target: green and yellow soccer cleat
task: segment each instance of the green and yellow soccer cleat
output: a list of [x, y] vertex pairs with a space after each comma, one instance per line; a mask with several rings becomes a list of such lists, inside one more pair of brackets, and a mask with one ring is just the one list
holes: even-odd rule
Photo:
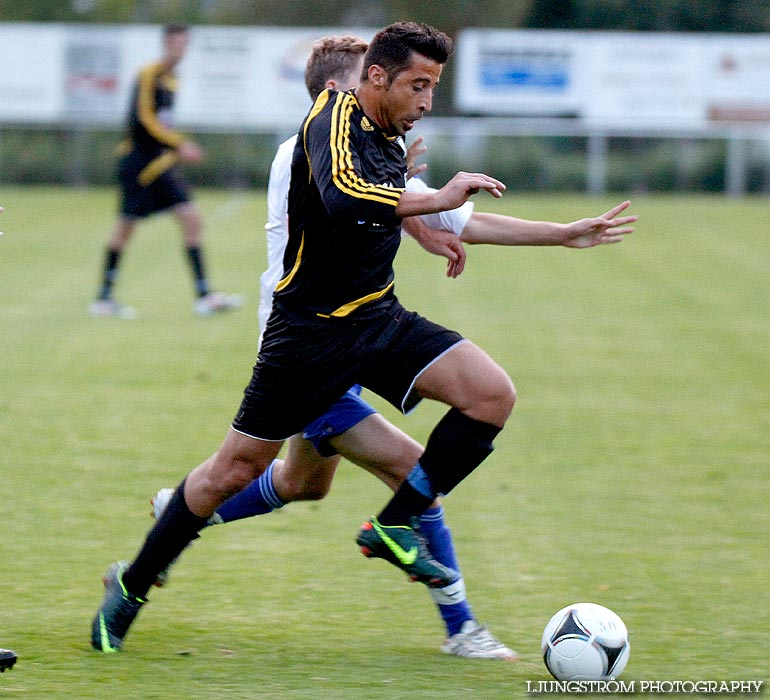
[[125, 588], [122, 582], [122, 576], [128, 565], [124, 560], [111, 565], [103, 578], [105, 589], [104, 599], [92, 623], [91, 642], [94, 649], [107, 653], [114, 653], [120, 651], [125, 637], [135, 618], [146, 601], [130, 594]]
[[360, 528], [356, 541], [364, 555], [371, 558], [382, 558], [406, 572], [412, 581], [418, 581], [432, 588], [441, 588], [449, 585], [459, 578], [459, 574], [452, 569], [443, 565], [434, 559], [429, 550], [425, 540], [419, 531], [419, 518], [413, 517], [409, 525], [383, 526], [373, 517]]

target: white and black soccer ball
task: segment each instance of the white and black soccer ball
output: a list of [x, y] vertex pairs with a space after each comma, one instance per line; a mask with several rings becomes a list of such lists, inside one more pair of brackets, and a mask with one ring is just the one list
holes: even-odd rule
[[541, 642], [541, 648], [546, 667], [557, 680], [605, 680], [617, 678], [625, 668], [629, 657], [630, 645], [626, 626], [620, 617], [610, 609], [594, 603], [576, 603], [559, 610], [546, 625]]

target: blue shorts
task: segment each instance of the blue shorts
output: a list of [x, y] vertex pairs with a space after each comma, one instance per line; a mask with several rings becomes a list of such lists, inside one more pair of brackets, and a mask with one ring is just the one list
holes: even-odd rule
[[370, 415], [376, 413], [375, 409], [359, 396], [363, 388], [359, 385], [355, 385], [342, 396], [327, 412], [307, 426], [303, 431], [303, 437], [308, 440], [322, 456], [327, 457], [337, 454], [336, 450], [329, 444], [329, 439], [340, 435], [356, 425]]

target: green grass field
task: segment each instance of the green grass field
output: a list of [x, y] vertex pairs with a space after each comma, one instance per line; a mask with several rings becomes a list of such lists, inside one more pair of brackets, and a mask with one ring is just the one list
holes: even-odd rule
[[[352, 540], [361, 521], [382, 506], [388, 494], [372, 477], [344, 464], [326, 501], [292, 505], [267, 517], [208, 530], [177, 565], [168, 588], [154, 592], [118, 656], [91, 652], [88, 627], [102, 596], [100, 574], [113, 559], [132, 558], [150, 524], [148, 499], [162, 486], [172, 486], [218, 446], [237, 407], [255, 356], [257, 281], [263, 265], [264, 194], [204, 192], [198, 198], [206, 214], [208, 259], [215, 286], [248, 294], [248, 307], [225, 317], [199, 320], [191, 312], [191, 285], [174, 222], [162, 217], [142, 227], [125, 261], [117, 296], [140, 312], [133, 323], [87, 316], [114, 207], [113, 191], [3, 188], [0, 249], [0, 504], [0, 645], [19, 652], [17, 668], [0, 676], [0, 698], [241, 699], [508, 699], [525, 695], [527, 682], [548, 679], [538, 650], [542, 628], [554, 611], [584, 599], [614, 608], [629, 626], [633, 649], [623, 680], [767, 679], [767, 611], [770, 606], [770, 559], [767, 552], [770, 434], [770, 201], [713, 197], [640, 197], [631, 209], [641, 217], [635, 234], [620, 245], [591, 250], [471, 248], [465, 275], [454, 281], [443, 277], [444, 264], [406, 241], [399, 256], [397, 290], [403, 303], [463, 332], [497, 358], [518, 385], [518, 405], [491, 458], [447, 499], [446, 504], [475, 614], [524, 658], [517, 664], [454, 659], [438, 652], [444, 630], [426, 592], [387, 564], [362, 558]], [[498, 202], [480, 196], [478, 208], [562, 221], [599, 213], [616, 202], [576, 196], [512, 196]], [[404, 419], [375, 399], [386, 415], [422, 441], [443, 411], [433, 404]]]

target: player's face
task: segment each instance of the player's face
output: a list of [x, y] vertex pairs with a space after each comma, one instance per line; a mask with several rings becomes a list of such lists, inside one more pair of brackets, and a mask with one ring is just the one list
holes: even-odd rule
[[413, 52], [410, 66], [399, 73], [388, 86], [382, 102], [383, 111], [392, 134], [403, 135], [412, 128], [417, 120], [431, 110], [433, 93], [439, 81], [443, 66], [434, 60]]
[[165, 51], [167, 63], [171, 66], [176, 65], [185, 55], [189, 42], [189, 34], [186, 32], [176, 32], [168, 35], [165, 39]]

